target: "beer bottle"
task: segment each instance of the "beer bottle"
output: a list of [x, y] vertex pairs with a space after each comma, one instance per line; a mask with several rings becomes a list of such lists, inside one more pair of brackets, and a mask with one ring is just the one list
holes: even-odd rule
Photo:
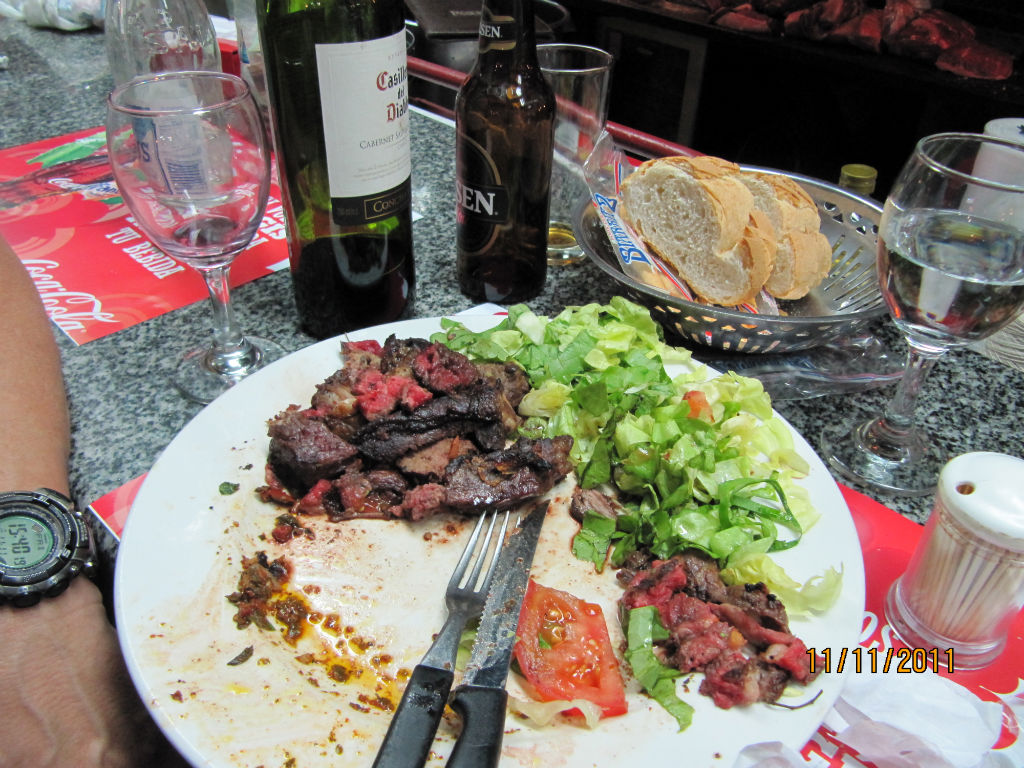
[[461, 291], [472, 300], [512, 303], [530, 298], [541, 292], [547, 272], [547, 238], [555, 104], [554, 96], [540, 69], [536, 52], [533, 0], [484, 0], [481, 15], [477, 61], [456, 97], [457, 275]]
[[406, 41], [403, 6], [400, 0], [257, 0], [259, 21], [287, 221], [292, 282], [301, 326], [318, 339], [407, 316], [414, 297], [414, 267], [411, 210], [411, 168]]

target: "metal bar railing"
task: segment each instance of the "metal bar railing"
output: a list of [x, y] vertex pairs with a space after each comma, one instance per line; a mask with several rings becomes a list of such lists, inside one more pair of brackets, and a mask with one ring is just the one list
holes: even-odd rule
[[[695, 156], [699, 153], [690, 148], [614, 122], [609, 121], [605, 127], [617, 143], [623, 150], [646, 157], [657, 157], [677, 155]], [[409, 56], [408, 63], [410, 75], [431, 83], [457, 90], [468, 75], [465, 73], [416, 57]]]

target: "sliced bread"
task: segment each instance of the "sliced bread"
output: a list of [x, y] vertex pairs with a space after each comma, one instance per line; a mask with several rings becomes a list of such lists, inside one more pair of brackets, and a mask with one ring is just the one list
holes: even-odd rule
[[698, 297], [711, 303], [730, 306], [753, 301], [772, 269], [777, 238], [769, 217], [755, 208], [753, 194], [738, 177], [739, 167], [720, 158], [702, 156], [660, 158], [645, 162], [624, 180], [621, 189], [621, 213], [624, 219], [656, 254], [680, 275]]
[[765, 290], [777, 298], [791, 300], [802, 298], [826, 277], [831, 267], [832, 253], [829, 241], [820, 231], [820, 217], [815, 202], [799, 184], [788, 176], [756, 172], [743, 173], [744, 180], [754, 196], [756, 206], [768, 215], [776, 229], [777, 247], [773, 268], [764, 285]]

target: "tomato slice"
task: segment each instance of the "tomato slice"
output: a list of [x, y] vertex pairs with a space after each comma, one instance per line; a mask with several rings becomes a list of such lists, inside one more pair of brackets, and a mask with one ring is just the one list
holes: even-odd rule
[[540, 700], [549, 701], [580, 699], [591, 701], [602, 709], [602, 717], [621, 715], [627, 712], [624, 686], [601, 607], [584, 601], [568, 593], [544, 586], [530, 579], [520, 616], [514, 653], [520, 669]]
[[709, 421], [713, 421], [711, 406], [707, 399], [706, 395], [700, 390], [690, 390], [684, 394], [684, 398], [690, 407], [690, 417]]

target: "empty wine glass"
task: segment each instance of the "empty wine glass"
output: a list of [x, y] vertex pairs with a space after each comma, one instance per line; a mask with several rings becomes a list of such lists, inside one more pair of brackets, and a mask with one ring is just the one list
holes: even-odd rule
[[941, 467], [948, 458], [913, 418], [917, 401], [926, 374], [949, 349], [960, 348], [984, 338], [1011, 322], [1024, 304], [1024, 145], [983, 135], [946, 133], [920, 139], [887, 198], [879, 227], [877, 267], [883, 295], [892, 318], [910, 346], [905, 373], [883, 415], [858, 425], [829, 425], [822, 431], [820, 447], [833, 470], [855, 482], [898, 495], [924, 495], [934, 490]]
[[185, 395], [203, 404], [208, 402], [247, 375], [285, 354], [285, 350], [274, 342], [243, 334], [235, 322], [230, 300], [228, 276], [231, 262], [250, 242], [263, 217], [269, 189], [270, 169], [265, 130], [248, 86], [238, 77], [216, 72], [175, 72], [137, 78], [116, 88], [108, 97], [107, 140], [109, 157], [118, 187], [136, 222], [156, 246], [175, 259], [197, 270], [205, 278], [214, 311], [213, 343], [187, 352], [177, 370], [175, 384]]

